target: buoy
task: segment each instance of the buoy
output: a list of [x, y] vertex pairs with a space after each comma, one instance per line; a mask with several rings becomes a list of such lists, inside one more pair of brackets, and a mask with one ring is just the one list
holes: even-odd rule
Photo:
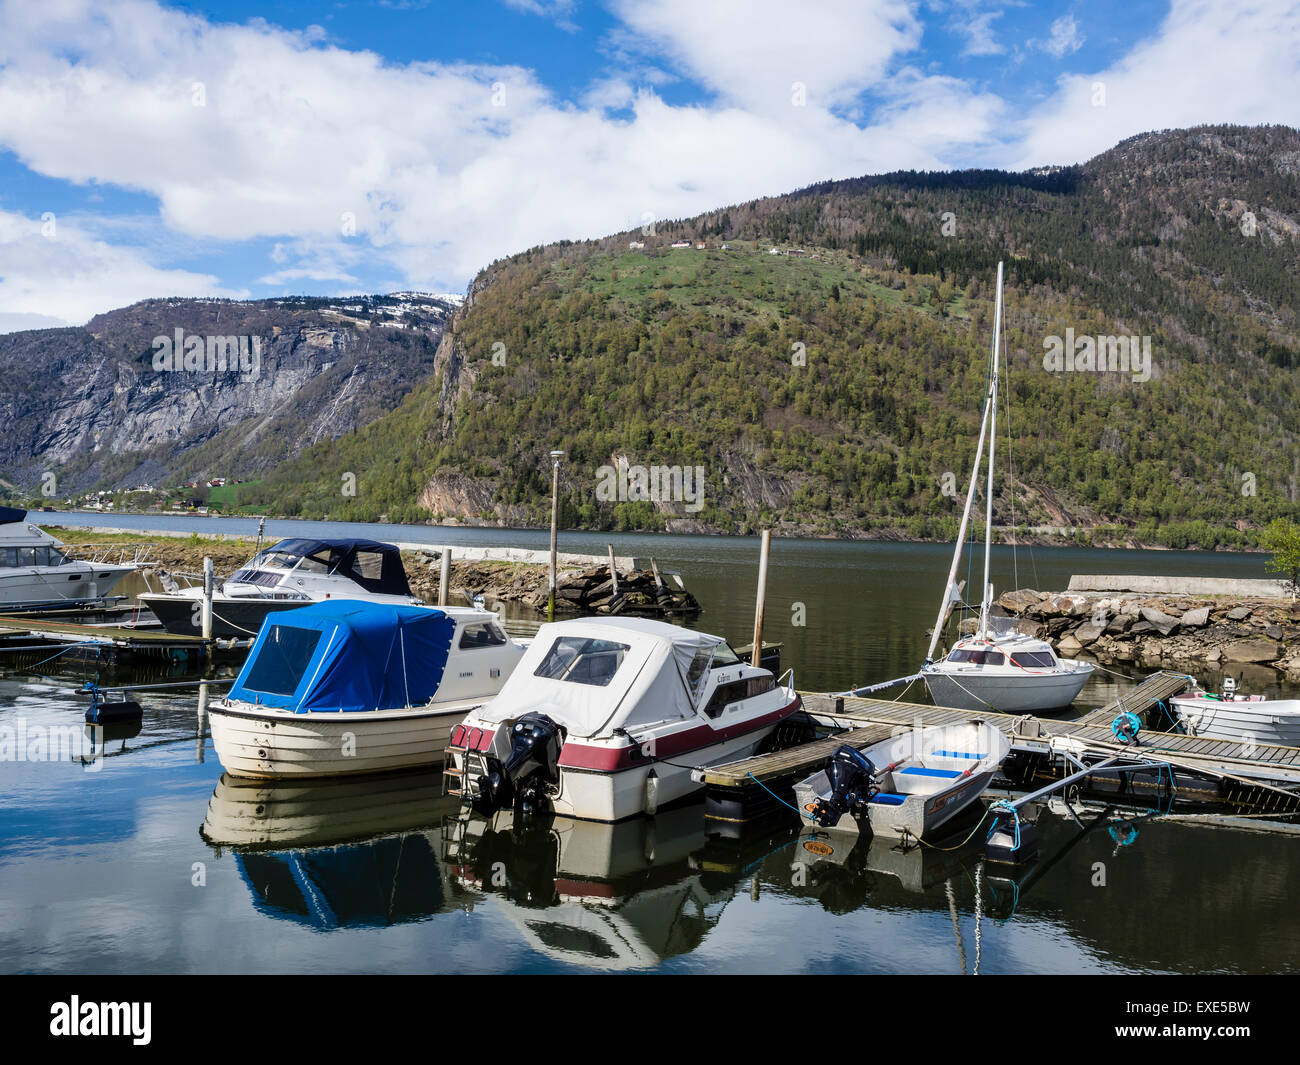
[[116, 700], [109, 700], [102, 697], [101, 689], [93, 682], [88, 681], [81, 690], [90, 694], [92, 703], [85, 713], [85, 722], [94, 725], [139, 725], [142, 721], [142, 708], [136, 700], [123, 697]]

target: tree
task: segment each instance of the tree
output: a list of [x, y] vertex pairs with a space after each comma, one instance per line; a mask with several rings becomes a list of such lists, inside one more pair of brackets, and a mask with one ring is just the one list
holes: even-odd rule
[[1300, 526], [1288, 519], [1276, 518], [1266, 527], [1261, 538], [1262, 545], [1273, 554], [1267, 565], [1270, 571], [1283, 573], [1290, 584], [1293, 600], [1300, 589]]

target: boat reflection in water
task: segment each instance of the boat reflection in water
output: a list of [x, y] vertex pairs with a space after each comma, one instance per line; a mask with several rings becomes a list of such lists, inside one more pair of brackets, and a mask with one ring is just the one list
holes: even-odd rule
[[443, 796], [439, 774], [424, 771], [363, 778], [292, 783], [255, 781], [223, 775], [212, 795], [200, 836], [215, 848], [229, 847], [260, 912], [320, 928], [384, 926], [426, 918], [447, 908], [447, 891], [439, 855], [438, 825], [459, 806], [457, 800]]
[[554, 960], [607, 970], [641, 969], [699, 948], [735, 892], [736, 876], [706, 872], [695, 857], [705, 846], [705, 821], [702, 803], [615, 824], [547, 817], [516, 820], [511, 812], [500, 812], [489, 818], [474, 814], [447, 822], [443, 853], [458, 893], [471, 896], [489, 895], [533, 949]]

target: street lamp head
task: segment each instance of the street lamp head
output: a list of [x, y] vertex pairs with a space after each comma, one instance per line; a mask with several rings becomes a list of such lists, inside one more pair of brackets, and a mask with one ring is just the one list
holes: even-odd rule
[[549, 452], [551, 459], [557, 462], [565, 456], [566, 452], [562, 450], [553, 450]]

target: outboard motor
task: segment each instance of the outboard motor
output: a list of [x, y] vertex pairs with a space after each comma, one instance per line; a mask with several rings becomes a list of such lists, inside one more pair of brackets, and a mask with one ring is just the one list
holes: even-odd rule
[[831, 755], [825, 769], [830, 787], [829, 797], [816, 802], [812, 815], [818, 826], [829, 827], [836, 825], [844, 814], [858, 812], [878, 790], [875, 780], [876, 769], [873, 763], [857, 749], [847, 744], [842, 744]]
[[516, 810], [531, 813], [540, 808], [545, 800], [545, 788], [559, 783], [558, 759], [563, 740], [560, 726], [547, 716], [536, 711], [520, 716], [511, 730], [512, 750], [504, 763], [490, 755], [486, 760], [487, 774], [478, 778], [478, 794], [475, 805], [485, 814], [512, 804]]

